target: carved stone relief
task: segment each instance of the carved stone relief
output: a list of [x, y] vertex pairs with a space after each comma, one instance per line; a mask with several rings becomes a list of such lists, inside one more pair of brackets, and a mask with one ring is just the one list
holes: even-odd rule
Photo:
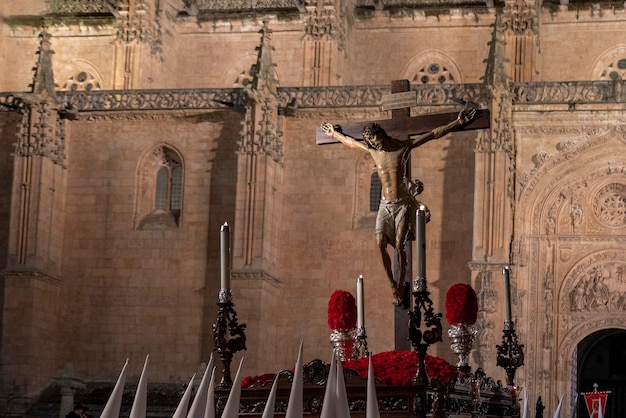
[[571, 269], [565, 277], [561, 293], [560, 312], [613, 312], [626, 310], [626, 263], [623, 259], [623, 250], [606, 250], [588, 256], [581, 260]]
[[541, 353], [534, 364], [528, 364], [529, 374], [539, 379], [536, 385], [543, 386], [547, 396], [552, 392], [561, 393], [570, 383], [573, 351], [577, 343], [590, 333], [610, 326], [626, 327], [622, 318], [626, 301], [626, 264], [623, 260], [623, 246], [626, 239], [622, 231], [626, 222], [623, 207], [626, 200], [626, 161], [620, 157], [624, 144], [620, 127], [578, 126], [569, 125], [550, 129], [526, 126], [516, 130], [522, 140], [532, 140], [532, 136], [560, 140], [554, 148], [540, 149], [532, 158], [532, 169], [523, 176], [520, 198], [516, 210], [521, 216], [517, 219], [519, 247], [528, 249], [520, 252], [528, 261], [519, 279], [524, 281], [529, 295], [535, 295], [528, 299], [528, 320], [521, 324], [526, 346], [541, 347]]
[[402, 73], [402, 78], [410, 80], [412, 84], [444, 84], [449, 83], [462, 84], [462, 74], [457, 64], [449, 57], [438, 51], [425, 51], [413, 58]]
[[626, 45], [620, 45], [616, 47], [613, 47], [599, 56], [592, 66], [592, 70], [590, 76], [590, 80], [601, 80], [620, 81], [625, 79], [626, 75]]

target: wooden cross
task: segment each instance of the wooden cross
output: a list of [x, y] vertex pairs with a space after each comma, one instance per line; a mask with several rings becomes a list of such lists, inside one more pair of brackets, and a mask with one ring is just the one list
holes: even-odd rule
[[[433, 129], [447, 124], [455, 120], [458, 116], [458, 112], [425, 115], [409, 117], [410, 108], [392, 109], [392, 118], [389, 119], [352, 123], [341, 125], [342, 131], [345, 135], [351, 136], [357, 139], [361, 137], [364, 125], [371, 123], [377, 123], [386, 131], [389, 136], [399, 139], [409, 139], [409, 137], [425, 133]], [[489, 128], [490, 117], [490, 113], [488, 109], [477, 110], [477, 116], [468, 123], [455, 130], [456, 131], [462, 131]], [[316, 143], [320, 145], [338, 143], [338, 141], [325, 135], [318, 126], [316, 130]], [[407, 80], [397, 80], [400, 81], [409, 81]], [[395, 116], [399, 114], [402, 116]]]
[[[383, 128], [390, 137], [400, 140], [408, 140], [412, 136], [425, 133], [454, 121], [458, 116], [458, 112], [426, 115], [414, 117], [410, 117], [410, 106], [392, 110], [392, 119], [352, 123], [341, 126], [341, 132], [346, 135], [357, 139], [361, 138], [364, 125], [372, 123], [376, 123]], [[408, 319], [404, 307], [396, 307], [394, 312], [395, 324], [395, 350], [410, 350]], [[477, 110], [474, 118], [470, 122], [458, 127], [455, 131], [480, 129], [489, 128], [490, 115], [488, 110]], [[412, 258], [411, 243], [407, 240], [405, 244], [405, 250], [407, 257], [407, 265], [405, 277], [398, 280], [404, 280], [405, 288], [405, 305], [410, 307], [410, 285], [412, 274]], [[391, 93], [401, 93], [410, 91], [410, 84], [408, 80], [393, 80], [391, 86]], [[328, 136], [318, 127], [315, 135], [317, 145], [339, 143], [335, 139]], [[410, 180], [410, 160], [408, 160], [405, 167], [405, 178]], [[395, 261], [394, 276], [399, 275], [399, 269], [396, 256]]]

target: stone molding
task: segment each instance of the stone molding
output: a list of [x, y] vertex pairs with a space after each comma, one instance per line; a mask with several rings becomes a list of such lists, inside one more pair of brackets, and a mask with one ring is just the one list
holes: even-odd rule
[[258, 270], [231, 270], [231, 278], [234, 280], [262, 280], [275, 287], [282, 287], [283, 283], [278, 279], [273, 276], [267, 272], [262, 270]]
[[[219, 88], [215, 89], [128, 90], [104, 90], [85, 92], [58, 91], [55, 96], [67, 107], [75, 107], [79, 112], [96, 111], [136, 111], [190, 109], [232, 109], [242, 103], [242, 88]], [[536, 105], [559, 104], [571, 107], [577, 104], [626, 104], [626, 91], [623, 87], [623, 82], [593, 81], [563, 82], [511, 83], [512, 105]], [[310, 87], [277, 87], [279, 106], [284, 107], [295, 99], [299, 109], [320, 108], [381, 107], [382, 97], [389, 94], [390, 85], [372, 85], [368, 86]], [[417, 91], [419, 106], [432, 106], [455, 105], [448, 97], [460, 98], [482, 104], [486, 103], [487, 89], [484, 84], [418, 85], [411, 86], [411, 91]], [[9, 110], [24, 99], [24, 93], [7, 92], [0, 94], [0, 110]]]

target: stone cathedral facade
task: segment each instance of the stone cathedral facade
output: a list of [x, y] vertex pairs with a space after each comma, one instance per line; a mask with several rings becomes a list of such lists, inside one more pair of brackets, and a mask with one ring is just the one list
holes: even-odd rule
[[[460, 111], [459, 98], [490, 110], [490, 128], [455, 132], [412, 151], [410, 175], [426, 185], [420, 199], [431, 211], [426, 240], [427, 280], [436, 311], [444, 313], [446, 290], [456, 282], [471, 283], [479, 297], [478, 333], [471, 365], [502, 381], [505, 373], [494, 361], [504, 322], [502, 267], [511, 267], [513, 321], [525, 353], [525, 364], [517, 371], [516, 382], [553, 412], [558, 396], [565, 395], [564, 414], [570, 414], [574, 392], [589, 391], [593, 382], [625, 399], [626, 367], [623, 361], [626, 326], [626, 101], [626, 13], [623, 2], [484, 0], [24, 0], [0, 3], [0, 183], [0, 410], [21, 417], [47, 391], [80, 391], [85, 382], [114, 381], [125, 360], [129, 358], [129, 382], [138, 379], [145, 356], [150, 354], [149, 382], [185, 383], [212, 351], [220, 278], [220, 226], [227, 221], [232, 231], [232, 293], [239, 320], [247, 325], [244, 374], [254, 375], [293, 367], [300, 340], [307, 359], [331, 359], [326, 304], [334, 289], [356, 292], [356, 277], [365, 276], [365, 322], [370, 352], [383, 352], [397, 347], [392, 299], [373, 234], [376, 202], [372, 203], [373, 160], [339, 144], [316, 145], [316, 130], [324, 120], [339, 124], [391, 118], [381, 106], [393, 80], [407, 79], [418, 99], [411, 116]], [[455, 361], [446, 338], [428, 352]]]

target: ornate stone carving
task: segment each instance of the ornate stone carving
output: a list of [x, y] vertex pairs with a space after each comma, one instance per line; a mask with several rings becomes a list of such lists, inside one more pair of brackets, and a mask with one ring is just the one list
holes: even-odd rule
[[623, 260], [623, 254], [617, 250], [606, 250], [591, 255], [583, 259], [572, 268], [564, 280], [560, 305], [560, 312], [590, 312], [594, 313], [619, 312], [626, 310], [626, 264]]
[[624, 102], [624, 94], [621, 90], [621, 82], [618, 84], [612, 82], [602, 81], [579, 82], [547, 82], [525, 83], [512, 83], [511, 88], [513, 102], [517, 104], [526, 103], [540, 103], [545, 104], [552, 103], [557, 104], [588, 103], [599, 103]]
[[50, 36], [45, 29], [40, 35], [39, 59], [35, 71], [32, 93], [24, 94], [17, 109], [22, 115], [22, 122], [17, 135], [18, 140], [15, 144], [15, 154], [19, 156], [42, 156], [48, 158], [56, 164], [65, 167], [65, 122], [60, 117], [58, 101], [55, 90], [54, 77], [52, 66], [51, 55], [55, 52], [50, 49]]
[[533, 34], [537, 34], [538, 30], [538, 16], [536, 6], [534, 2], [527, 2], [523, 0], [518, 0], [516, 1], [507, 1], [503, 10], [501, 24], [504, 31], [509, 31], [516, 35]]
[[198, 11], [205, 12], [228, 11], [264, 11], [286, 9], [298, 9], [303, 0], [256, 0], [252, 2], [248, 0], [182, 0], [186, 7], [195, 7]]
[[118, 40], [126, 44], [136, 42], [140, 42], [148, 44], [153, 54], [160, 53], [162, 44], [160, 18], [157, 11], [151, 11], [151, 3], [144, 0], [118, 0], [117, 4], [118, 8], [116, 13], [118, 17]]
[[[216, 109], [241, 105], [242, 88], [232, 89], [188, 89], [78, 92], [66, 91], [56, 93], [60, 101], [74, 107], [80, 111], [191, 109]], [[574, 102], [585, 103], [625, 103], [626, 99], [612, 88], [615, 83], [595, 82], [551, 83], [515, 83], [511, 84], [512, 104], [565, 104]], [[295, 98], [299, 109], [309, 108], [366, 107], [379, 108], [382, 103], [382, 96], [388, 94], [389, 85], [366, 86], [296, 87], [277, 87], [278, 106], [284, 107]], [[459, 97], [479, 103], [486, 103], [488, 93], [483, 84], [446, 84], [442, 85], [413, 85], [411, 89], [417, 92], [419, 103], [424, 106], [450, 105], [449, 97]], [[582, 137], [598, 136], [606, 128], [582, 126], [535, 126], [518, 128], [521, 133], [551, 134], [566, 133], [578, 134]], [[12, 103], [20, 99], [16, 93], [0, 93], [0, 103]], [[597, 95], [587, 94], [591, 91], [601, 92]], [[562, 146], [570, 148], [574, 143], [567, 145], [564, 141]]]
[[274, 78], [274, 69], [275, 65], [272, 61], [271, 54], [272, 49], [271, 42], [272, 30], [267, 26], [269, 22], [265, 21], [261, 33], [261, 44], [258, 48], [258, 58], [251, 71], [253, 77], [251, 81], [245, 84], [243, 91], [244, 102], [249, 110], [246, 112], [241, 139], [239, 143], [239, 153], [252, 155], [263, 154], [269, 156], [277, 163], [282, 164], [282, 133], [278, 119], [279, 111], [279, 105], [277, 97], [278, 80]]
[[91, 14], [103, 14], [108, 13], [112, 14], [113, 8], [115, 8], [124, 0], [52, 0], [50, 3], [51, 12], [55, 14], [62, 15]]
[[540, 151], [532, 157], [532, 160], [535, 166], [535, 168], [537, 168], [544, 164], [544, 162], [548, 160], [551, 157], [550, 154], [544, 151]]
[[496, 312], [497, 294], [493, 287], [492, 278], [492, 271], [485, 269], [478, 273], [476, 280], [479, 287], [479, 290], [477, 295], [478, 299], [479, 311], [488, 313], [492, 313]]
[[[569, 293], [569, 304], [571, 312], [607, 312], [624, 311], [626, 307], [626, 262], [616, 261], [603, 263], [598, 265], [592, 266], [581, 273], [578, 277], [573, 279], [576, 283]], [[606, 284], [610, 282], [610, 287]]]
[[305, 36], [315, 41], [330, 39], [337, 41], [338, 45], [341, 50], [345, 49], [345, 28], [343, 16], [346, 12], [336, 7], [343, 3], [332, 0], [302, 0], [303, 6], [306, 12], [305, 23]]
[[593, 212], [599, 222], [607, 227], [616, 228], [624, 227], [626, 223], [626, 185], [622, 183], [618, 183], [612, 182], [601, 188], [594, 197], [592, 206]]

